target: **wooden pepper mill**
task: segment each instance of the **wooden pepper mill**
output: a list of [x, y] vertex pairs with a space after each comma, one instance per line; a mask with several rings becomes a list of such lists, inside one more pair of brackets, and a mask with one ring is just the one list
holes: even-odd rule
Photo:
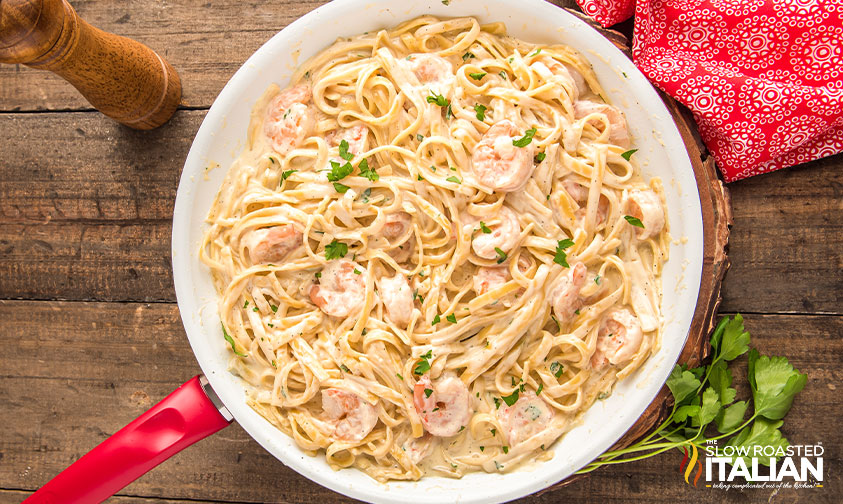
[[152, 129], [165, 123], [175, 111], [181, 98], [181, 84], [178, 75], [171, 65], [149, 48], [133, 40], [102, 31], [85, 22], [65, 0], [0, 0], [0, 63], [21, 63], [33, 68], [50, 70], [69, 82], [96, 108], [106, 115], [127, 126], [138, 129]]

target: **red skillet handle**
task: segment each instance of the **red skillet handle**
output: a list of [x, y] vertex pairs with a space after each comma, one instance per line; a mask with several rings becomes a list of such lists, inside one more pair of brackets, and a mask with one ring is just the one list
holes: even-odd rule
[[196, 376], [181, 386], [149, 410], [100, 444], [50, 481], [23, 502], [27, 504], [47, 504], [100, 503], [157, 465], [188, 446], [229, 425], [231, 421], [230, 415], [209, 387], [210, 398], [202, 386], [208, 384], [203, 376]]

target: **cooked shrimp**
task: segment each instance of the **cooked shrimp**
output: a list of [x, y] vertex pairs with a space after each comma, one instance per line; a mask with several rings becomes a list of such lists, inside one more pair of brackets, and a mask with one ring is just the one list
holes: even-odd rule
[[636, 228], [638, 236], [642, 240], [659, 234], [663, 228], [665, 223], [664, 211], [659, 197], [654, 191], [648, 190], [634, 190], [630, 192], [627, 204], [629, 215], [638, 218], [645, 228]]
[[365, 300], [365, 285], [366, 269], [354, 262], [344, 259], [331, 261], [323, 268], [318, 285], [313, 285], [310, 290], [310, 298], [324, 313], [337, 317], [347, 317], [350, 313], [358, 311], [363, 305]]
[[458, 377], [451, 375], [440, 377], [435, 384], [431, 382], [429, 375], [424, 375], [414, 386], [414, 405], [426, 430], [435, 436], [446, 437], [454, 436], [466, 426], [471, 417], [470, 393], [467, 387]]
[[430, 455], [435, 444], [435, 438], [429, 433], [425, 432], [421, 437], [408, 439], [402, 446], [403, 449], [414, 464], [417, 464]]
[[[562, 182], [562, 186], [581, 208], [576, 211], [575, 216], [578, 220], [582, 221], [585, 217], [586, 210], [585, 205], [587, 204], [589, 189], [585, 186], [578, 183], [572, 180], [567, 179]], [[609, 211], [609, 201], [605, 196], [601, 195], [598, 201], [598, 206], [596, 216], [596, 223], [598, 224], [605, 221]]]
[[[616, 108], [608, 104], [595, 102], [587, 100], [574, 101], [574, 110], [576, 119], [581, 119], [594, 114], [600, 114], [605, 115], [609, 125], [609, 142], [622, 147], [630, 147], [630, 140], [626, 122], [623, 113]], [[600, 120], [588, 121], [596, 127], [601, 128], [603, 124]]]
[[553, 417], [553, 413], [547, 403], [532, 391], [524, 391], [513, 405], [501, 408], [497, 415], [505, 433], [508, 442], [511, 446], [515, 446], [536, 434], [545, 430]]
[[416, 53], [410, 55], [404, 60], [411, 71], [413, 72], [420, 83], [432, 91], [443, 95], [447, 95], [449, 90], [455, 81], [455, 75], [453, 66], [448, 60], [436, 55], [424, 53]]
[[326, 140], [331, 147], [338, 147], [344, 139], [348, 144], [348, 152], [357, 155], [368, 150], [368, 136], [369, 130], [364, 124], [358, 124], [348, 128], [342, 128], [332, 131], [326, 135]]
[[512, 192], [523, 188], [536, 166], [533, 164], [534, 148], [533, 142], [524, 147], [516, 147], [512, 141], [520, 139], [523, 133], [519, 131], [514, 123], [508, 120], [502, 120], [489, 128], [476, 146], [472, 156], [472, 171], [479, 181], [494, 190], [506, 192]]
[[599, 370], [607, 364], [618, 365], [632, 359], [639, 349], [643, 338], [643, 333], [638, 319], [626, 308], [617, 308], [612, 310], [605, 315], [598, 332], [598, 337], [595, 351], [591, 359], [592, 368]]
[[414, 298], [413, 293], [405, 276], [399, 273], [392, 277], [382, 277], [378, 279], [378, 293], [384, 305], [388, 318], [393, 322], [400, 325], [407, 325], [411, 318], [413, 311], [413, 302]]
[[312, 134], [316, 123], [316, 114], [314, 108], [309, 105], [312, 96], [310, 88], [305, 85], [300, 85], [285, 90], [271, 100], [267, 108], [264, 132], [268, 139], [272, 148], [281, 155], [285, 155], [302, 143], [304, 139]]
[[587, 278], [587, 268], [581, 261], [572, 266], [566, 274], [560, 277], [557, 284], [551, 294], [550, 300], [553, 310], [560, 322], [564, 322], [568, 321], [579, 307], [581, 302], [579, 294]]
[[386, 238], [391, 246], [398, 245], [389, 251], [390, 256], [397, 262], [401, 263], [407, 260], [411, 256], [414, 249], [415, 242], [411, 239], [412, 233], [410, 230], [412, 221], [410, 214], [405, 212], [398, 212], [386, 215], [386, 222], [380, 234], [382, 237]]
[[339, 440], [353, 442], [358, 442], [364, 439], [374, 427], [378, 420], [376, 409], [356, 394], [335, 388], [322, 389], [322, 406], [325, 414], [335, 427], [333, 437]]
[[260, 264], [280, 262], [294, 250], [302, 246], [302, 234], [291, 224], [288, 224], [269, 228], [257, 229], [248, 232], [243, 238], [244, 245], [249, 250], [249, 254], [252, 264]]
[[496, 248], [507, 254], [516, 246], [521, 232], [521, 228], [516, 214], [506, 206], [502, 206], [498, 214], [494, 219], [500, 222], [496, 224], [492, 221], [485, 223], [492, 233], [477, 232], [472, 241], [472, 248], [479, 257], [486, 259], [495, 259], [499, 257]]

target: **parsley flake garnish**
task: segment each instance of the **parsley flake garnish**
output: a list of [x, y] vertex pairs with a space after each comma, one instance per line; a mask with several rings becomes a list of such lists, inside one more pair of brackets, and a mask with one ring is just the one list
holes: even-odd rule
[[431, 95], [426, 98], [427, 103], [432, 103], [440, 107], [447, 107], [450, 105], [450, 101], [446, 99], [443, 95], [437, 94], [430, 90]]
[[446, 315], [446, 320], [452, 323], [457, 323], [457, 320], [455, 314], [454, 315], [453, 313], [447, 316]]
[[421, 375], [430, 370], [431, 366], [429, 361], [432, 357], [432, 349], [427, 352], [420, 357], [420, 360], [417, 364], [413, 372], [417, 375]]
[[231, 346], [233, 352], [237, 355], [242, 357], [246, 357], [246, 354], [239, 352], [236, 347], [234, 339], [230, 336], [225, 327], [221, 322], [221, 325], [225, 341], [227, 341]]
[[499, 73], [499, 74], [502, 78], [506, 80], [507, 79], [507, 75], [505, 71], [503, 70], [502, 69]]
[[338, 182], [332, 182], [333, 186], [338, 193], [342, 193], [343, 194], [347, 192], [350, 188], [350, 187]]
[[441, 319], [439, 314], [438, 314], [433, 318], [432, 325], [434, 325], [440, 323]]
[[571, 239], [558, 240], [554, 258], [554, 262], [568, 268], [570, 267], [567, 261], [567, 254], [565, 251], [565, 249], [569, 248], [575, 244]]
[[594, 280], [595, 284], [600, 285], [600, 281], [601, 277], [600, 275], [597, 275]]
[[487, 107], [481, 104], [474, 104], [474, 109], [476, 113], [476, 118], [481, 121], [485, 121], [485, 112], [487, 109]]
[[564, 372], [564, 368], [558, 361], [554, 361], [550, 366], [549, 368], [551, 372], [556, 378], [560, 378]]
[[633, 226], [638, 227], [643, 229], [645, 227], [644, 226], [640, 219], [637, 218], [633, 216], [625, 215], [624, 218], [627, 222]]
[[423, 141], [424, 140], [424, 136], [420, 134], [417, 134], [416, 137], [419, 142]]
[[399, 379], [403, 381], [404, 380], [403, 376], [399, 373], [396, 373], [396, 375]]
[[349, 145], [347, 141], [343, 139], [340, 143], [339, 148], [339, 156], [343, 159], [347, 161], [351, 161], [353, 159], [354, 155], [348, 151]]
[[516, 389], [511, 395], [507, 396], [502, 396], [503, 401], [508, 405], [506, 406], [511, 406], [518, 400], [519, 396], [519, 389]]
[[249, 302], [250, 301], [246, 300], [243, 307], [244, 309], [248, 307], [249, 303]]
[[478, 81], [482, 79], [488, 73], [482, 72], [478, 72], [480, 73], [469, 73], [469, 76], [473, 79]]
[[464, 61], [466, 61], [471, 58], [476, 58], [476, 57], [473, 53], [469, 52], [467, 52], [463, 54], [462, 59]]
[[533, 138], [537, 131], [536, 128], [531, 128], [527, 130], [522, 138], [512, 141], [513, 145], [517, 147], [525, 147], [531, 143]]
[[360, 175], [364, 177], [373, 182], [379, 180], [379, 176], [376, 172], [374, 168], [370, 168], [366, 159], [364, 159], [357, 165], [360, 171]]
[[623, 152], [621, 155], [626, 161], [630, 161], [631, 156], [636, 152], [639, 150], [637, 149], [634, 149]]
[[454, 176], [448, 176], [450, 177], [446, 178], [446, 181], [458, 184], [461, 184], [461, 181], [458, 177]]
[[507, 454], [509, 450], [509, 447], [507, 446], [503, 446], [502, 449], [505, 455], [506, 454]]
[[492, 231], [483, 221], [480, 221], [480, 227], [481, 231], [485, 234], [489, 234], [493, 232]]
[[433, 390], [432, 389], [425, 388], [424, 391], [425, 397], [428, 399], [433, 392]]
[[542, 392], [543, 388], [543, 383], [541, 383], [537, 389], [536, 392], [537, 397]]
[[538, 55], [543, 50], [540, 48], [538, 48], [532, 53], [527, 57], [532, 57]]
[[534, 157], [534, 161], [537, 163], [541, 163], [546, 157], [546, 153], [544, 152], [540, 152]]
[[346, 373], [351, 374], [351, 372], [349, 368], [344, 364], [341, 364], [340, 367], [342, 371]]
[[273, 313], [277, 313], [278, 309], [279, 308], [275, 305], [270, 305], [270, 307]]
[[281, 182], [285, 181], [287, 179], [294, 173], [298, 171], [299, 170], [293, 169], [285, 171], [281, 173]]
[[352, 165], [348, 162], [341, 165], [337, 162], [332, 160], [330, 162], [332, 169], [327, 175], [327, 179], [332, 182], [336, 182], [351, 174], [353, 170]]
[[325, 254], [326, 260], [329, 260], [343, 258], [348, 252], [348, 245], [344, 243], [338, 242], [335, 238], [333, 241], [325, 246]]
[[507, 258], [507, 254], [504, 251], [497, 247], [494, 248], [494, 249], [498, 257], [497, 263], [500, 264], [504, 262]]

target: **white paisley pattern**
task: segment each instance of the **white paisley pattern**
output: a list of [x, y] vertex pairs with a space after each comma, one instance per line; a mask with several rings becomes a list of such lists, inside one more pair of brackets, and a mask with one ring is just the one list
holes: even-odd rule
[[690, 108], [698, 124], [703, 141], [714, 156], [726, 182], [816, 159], [843, 151], [843, 0], [604, 0], [576, 0], [599, 22], [607, 26], [625, 19], [624, 15], [634, 5], [635, 18], [633, 60], [652, 83]]

